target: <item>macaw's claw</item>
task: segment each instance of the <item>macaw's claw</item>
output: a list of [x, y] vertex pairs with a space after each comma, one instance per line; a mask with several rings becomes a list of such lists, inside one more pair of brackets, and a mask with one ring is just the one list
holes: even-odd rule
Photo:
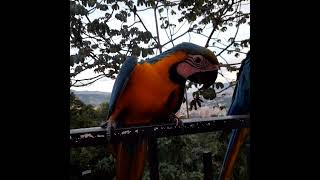
[[173, 113], [169, 115], [169, 121], [171, 122], [175, 122], [176, 123], [176, 127], [183, 127], [183, 121], [177, 117], [177, 116]]
[[100, 127], [104, 129], [107, 128], [108, 122], [109, 121], [104, 121], [106, 122], [101, 123]]
[[111, 138], [113, 127], [110, 121], [108, 121], [104, 123], [99, 127], [106, 129], [106, 137], [109, 142], [111, 140]]

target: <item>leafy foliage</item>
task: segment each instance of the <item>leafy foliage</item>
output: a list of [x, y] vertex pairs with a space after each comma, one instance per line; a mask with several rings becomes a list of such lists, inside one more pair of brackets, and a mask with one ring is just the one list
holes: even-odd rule
[[[192, 34], [200, 34], [208, 37], [207, 43], [202, 45], [217, 50], [216, 54], [220, 54], [225, 51], [238, 58], [243, 48], [249, 47], [250, 39], [236, 40], [236, 35], [229, 38], [228, 44], [224, 44], [219, 37], [213, 38], [212, 34], [227, 32], [233, 27], [238, 27], [243, 24], [249, 24], [250, 14], [241, 12], [239, 6], [244, 0], [233, 1], [205, 0], [193, 1], [189, 0], [175, 1], [163, 0], [159, 1], [153, 0], [107, 0], [103, 1], [91, 0], [70, 0], [70, 48], [76, 51], [70, 57], [70, 86], [84, 86], [104, 77], [115, 79], [121, 65], [128, 55], [134, 55], [144, 58], [155, 55], [168, 45], [173, 45], [182, 37]], [[226, 148], [227, 136], [219, 132], [159, 139], [160, 179], [203, 179], [202, 171], [201, 154], [204, 150], [210, 150], [214, 155], [214, 176], [217, 177]], [[103, 177], [108, 180], [114, 178], [114, 159], [106, 152], [105, 147], [93, 147], [91, 148], [76, 148], [71, 150], [70, 165], [73, 172], [70, 176], [74, 179], [79, 178], [79, 172], [90, 169], [95, 178]], [[102, 104], [96, 111], [93, 106], [85, 105], [71, 93], [70, 98], [71, 128], [98, 126], [106, 116], [108, 104]], [[147, 27], [139, 15], [144, 10], [155, 10], [160, 21], [159, 26], [168, 36], [168, 41], [160, 40], [159, 34], [154, 34], [150, 31], [151, 27]], [[206, 99], [214, 99], [217, 93], [213, 87], [203, 91], [197, 91], [193, 99], [190, 103], [190, 108], [200, 107], [202, 100], [199, 95]], [[247, 179], [245, 155], [242, 149], [234, 171], [235, 179]], [[87, 70], [93, 70], [98, 76], [82, 80], [76, 79], [77, 75]], [[180, 29], [187, 22], [189, 28], [181, 33]], [[237, 71], [237, 67], [227, 66], [227, 71]], [[213, 29], [210, 34], [203, 34], [208, 27]], [[102, 12], [100, 16], [91, 16], [95, 11]], [[224, 88], [218, 81], [215, 85], [217, 89]], [[198, 85], [188, 81], [187, 88]], [[148, 171], [147, 167], [143, 178], [148, 180]], [[121, 26], [115, 26], [116, 22], [120, 22]], [[177, 23], [171, 19], [178, 19]], [[132, 18], [134, 22], [128, 21]]]
[[[220, 132], [214, 132], [165, 138], [158, 139], [158, 153], [160, 173], [160, 179], [173, 180], [177, 179], [182, 180], [198, 180], [203, 179], [203, 174], [202, 153], [205, 151], [211, 151], [213, 155], [213, 170], [214, 177], [218, 177], [223, 159], [227, 146], [230, 131], [222, 131]], [[91, 170], [91, 175], [89, 176], [93, 179], [112, 179], [115, 175], [115, 160], [110, 153], [108, 154], [105, 146], [97, 146], [95, 147], [90, 147], [72, 148], [70, 151], [70, 179], [76, 180], [81, 179], [81, 172], [87, 170]], [[95, 111], [92, 106], [85, 105], [72, 94], [70, 94], [70, 109], [72, 110], [71, 117], [71, 128], [81, 128], [99, 125], [99, 120], [104, 119], [106, 116], [108, 111], [107, 107], [108, 103], [102, 103]], [[248, 179], [246, 155], [244, 147], [242, 148], [237, 161], [236, 161], [233, 179], [242, 180]], [[145, 170], [143, 179], [149, 179], [149, 173], [148, 162], [146, 162]], [[197, 93], [194, 93], [195, 97], [197, 97]]]
[[[114, 163], [114, 159], [111, 155], [107, 153], [105, 146], [99, 146], [95, 147], [86, 147], [72, 148], [70, 151], [70, 179], [80, 179], [82, 172], [86, 170], [91, 170], [92, 174], [95, 178], [93, 179], [98, 179], [102, 177], [105, 179], [112, 179], [115, 175]], [[98, 126], [102, 120], [106, 118], [108, 111], [108, 103], [103, 103], [95, 110], [93, 106], [85, 104], [81, 101], [72, 93], [70, 95], [70, 128], [83, 128], [87, 127]]]
[[[158, 140], [159, 153], [158, 155], [159, 159], [160, 179], [173, 180], [179, 179], [180, 180], [199, 180], [203, 179], [203, 171], [202, 156], [203, 152], [210, 151], [213, 155], [213, 169], [212, 169], [214, 177], [217, 178], [219, 174], [222, 163], [227, 146], [227, 137], [221, 132], [210, 132], [212, 133], [207, 133], [191, 135], [187, 135], [167, 138], [162, 138]], [[233, 179], [245, 180], [248, 179], [246, 159], [245, 149], [242, 148], [239, 157], [235, 166], [234, 176]], [[149, 179], [149, 170], [146, 165], [144, 176], [143, 179], [145, 180]]]
[[[70, 0], [70, 40], [71, 48], [77, 51], [70, 56], [70, 80], [71, 86], [85, 86], [103, 77], [97, 76], [90, 79], [82, 80], [76, 80], [77, 75], [86, 70], [90, 69], [104, 77], [111, 78], [115, 78], [121, 65], [129, 54], [144, 58], [162, 51], [162, 48], [170, 44], [174, 44], [180, 38], [192, 34], [201, 34], [208, 37], [208, 41], [205, 45], [206, 47], [210, 44], [218, 44], [223, 46], [209, 46], [209, 48], [215, 48], [227, 50], [227, 52], [234, 53], [237, 58], [242, 48], [248, 47], [249, 43], [249, 39], [244, 39], [239, 41], [235, 41], [235, 37], [230, 37], [229, 42], [237, 49], [230, 49], [230, 45], [221, 44], [221, 39], [217, 38], [211, 38], [213, 33], [218, 31], [225, 32], [230, 28], [249, 23], [250, 13], [244, 13], [240, 10], [241, 4], [247, 0], [229, 1], [218, 1], [204, 0], [196, 1], [184, 0], [180, 1], [158, 0], [108, 0], [104, 1], [88, 0]], [[160, 40], [159, 34], [154, 34], [149, 30], [154, 27], [148, 26], [139, 15], [142, 11], [150, 11], [154, 10], [154, 16], [160, 17], [155, 21], [160, 21], [160, 27], [168, 37], [168, 41]], [[184, 32], [180, 32], [181, 27], [185, 25], [186, 21], [191, 26]], [[208, 26], [212, 26], [212, 34], [204, 34], [204, 29], [208, 28]], [[94, 15], [92, 14], [99, 12], [100, 16]], [[173, 19], [178, 19], [178, 22], [174, 22]], [[119, 26], [114, 24], [120, 24]]]
[[70, 128], [79, 128], [88, 127], [97, 126], [101, 120], [101, 119], [98, 118], [98, 115], [96, 111], [94, 110], [92, 105], [87, 105], [85, 104], [81, 101], [72, 93], [70, 95]]
[[216, 93], [214, 89], [215, 88], [210, 88], [202, 90], [201, 89], [200, 93], [205, 99], [209, 99], [212, 100], [216, 97]]
[[199, 93], [198, 92], [194, 92], [193, 95], [193, 99], [190, 103], [190, 110], [194, 109], [193, 108], [193, 106], [196, 111], [197, 109], [197, 104], [199, 108], [200, 106], [201, 108], [201, 102], [203, 102], [203, 100], [199, 97]]

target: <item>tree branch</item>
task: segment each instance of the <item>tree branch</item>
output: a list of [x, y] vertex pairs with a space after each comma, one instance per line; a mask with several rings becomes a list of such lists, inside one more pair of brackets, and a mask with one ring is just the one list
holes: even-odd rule
[[[169, 2], [173, 4], [169, 7], [172, 7], [177, 5], [179, 4], [175, 4], [181, 1], [171, 1], [173, 2]], [[151, 9], [154, 9], [152, 8], [147, 8], [143, 9], [137, 10], [137, 12], [143, 11]], [[156, 6], [156, 8], [162, 7], [166, 5], [163, 4], [161, 5]]]
[[105, 75], [101, 74], [99, 75], [98, 75], [94, 77], [82, 79], [72, 79], [77, 82], [83, 81], [92, 80], [103, 76]]
[[[193, 30], [192, 29], [192, 28], [188, 30], [182, 34], [171, 40], [174, 41], [179, 38], [183, 36], [187, 33]], [[170, 43], [172, 41], [169, 41], [165, 43], [161, 46], [164, 46]]]
[[218, 72], [229, 84], [230, 82], [221, 72]]
[[[89, 10], [88, 9], [88, 14], [89, 14], [93, 13], [96, 9], [97, 7], [96, 6], [94, 7]], [[101, 2], [104, 0], [102, 0], [98, 3], [101, 4]], [[91, 11], [93, 12], [90, 12]]]
[[91, 21], [87, 15], [85, 15], [85, 16], [89, 23], [91, 23]]
[[[141, 18], [137, 12], [133, 10], [130, 6], [128, 6], [131, 12], [133, 12], [135, 16], [137, 16], [140, 22], [146, 31], [151, 33], [147, 28], [143, 22]], [[156, 43], [158, 43], [156, 38], [152, 35], [152, 37]]]
[[[174, 47], [174, 44], [172, 40], [173, 35], [172, 35], [170, 27], [169, 15], [168, 14], [168, 8], [167, 10], [167, 14], [168, 22], [169, 26], [168, 26], [170, 33], [170, 37], [167, 31], [167, 28], [164, 28], [164, 30], [166, 34], [168, 39], [172, 44]], [[160, 13], [159, 12], [160, 18], [163, 18]], [[164, 24], [164, 19], [162, 19], [162, 24]]]
[[216, 92], [216, 94], [218, 94], [236, 85], [237, 84], [232, 84], [230, 85], [224, 89], [220, 91]]
[[226, 63], [228, 66], [229, 64], [226, 59], [221, 56], [220, 56]]
[[172, 34], [174, 35], [180, 31], [180, 30], [184, 25], [187, 21], [188, 20], [184, 20], [183, 24], [179, 27], [177, 31], [174, 33]]
[[186, 87], [185, 86], [184, 91], [186, 99], [186, 108], [187, 114], [187, 118], [189, 118], [189, 114], [188, 105], [189, 101], [188, 103], [188, 96]]
[[227, 9], [228, 6], [223, 7], [225, 8], [219, 10], [220, 12], [220, 16], [217, 18], [213, 18], [215, 19], [215, 23], [211, 32], [209, 36], [205, 45], [205, 47], [206, 49], [209, 45], [209, 43], [213, 34], [217, 28], [219, 23], [218, 20], [219, 22], [223, 14], [223, 12], [226, 8]]
[[[214, 25], [213, 29], [210, 34], [205, 45], [206, 49], [209, 45], [209, 43], [213, 34], [218, 26], [219, 23], [223, 22], [225, 21], [221, 19], [223, 15], [226, 15], [224, 14], [228, 11], [224, 11], [227, 10], [230, 6], [234, 6], [232, 5], [236, 3], [232, 0], [232, 3], [229, 5], [225, 5], [224, 8], [223, 8], [218, 11], [220, 14], [218, 18], [215, 18], [215, 22], [216, 21]], [[228, 4], [229, 2], [229, 0], [225, 3]], [[220, 20], [222, 22], [219, 22]]]
[[134, 23], [127, 27], [130, 28], [135, 24], [141, 22], [139, 21], [135, 21]]
[[228, 64], [230, 63], [226, 64], [221, 64], [218, 66], [223, 67], [228, 67], [233, 65], [237, 65], [241, 64], [241, 62], [239, 63], [234, 63]]
[[237, 12], [237, 8], [238, 9], [241, 2], [241, 0], [234, 3], [234, 4], [229, 7], [231, 7], [236, 4], [237, 6], [235, 10], [230, 14], [227, 15], [226, 13], [225, 17], [230, 16], [231, 16]]
[[161, 54], [162, 52], [162, 48], [160, 44], [159, 28], [158, 26], [157, 15], [157, 10], [158, 0], [157, 3], [154, 7], [154, 15], [155, 19], [156, 31], [158, 40], [157, 43], [158, 48]]
[[205, 47], [206, 49], [209, 45], [209, 41], [210, 41], [212, 36], [216, 29], [218, 25], [218, 24], [217, 22], [214, 26], [214, 27], [209, 36], [205, 45]]
[[167, 9], [167, 13], [168, 21], [169, 26], [170, 38], [172, 45], [173, 46], [174, 46], [174, 42], [172, 40], [173, 35], [171, 29], [170, 25], [169, 12], [168, 13], [169, 9]]
[[231, 43], [220, 52], [215, 56], [220, 56], [220, 54], [224, 52], [226, 50], [233, 44], [234, 44], [236, 36], [237, 36], [239, 30], [240, 24], [237, 28], [236, 32], [233, 39]]
[[[234, 51], [238, 53], [244, 54], [248, 54], [246, 53], [241, 51], [237, 51], [234, 49], [228, 51]], [[222, 50], [226, 49], [221, 47], [215, 46], [209, 46], [207, 47], [212, 47], [217, 48]], [[228, 46], [229, 46], [229, 45], [228, 44]]]
[[[90, 82], [86, 83], [82, 83], [82, 81], [76, 80], [77, 82], [74, 83], [70, 86], [75, 87], [81, 87], [89, 85], [105, 77], [100, 77]], [[81, 85], [76, 85], [76, 83], [81, 83]]]

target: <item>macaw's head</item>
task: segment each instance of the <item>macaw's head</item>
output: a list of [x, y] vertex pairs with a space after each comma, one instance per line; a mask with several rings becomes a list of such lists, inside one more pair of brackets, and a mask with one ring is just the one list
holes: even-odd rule
[[203, 85], [201, 89], [205, 89], [211, 87], [209, 86], [213, 85], [217, 77], [219, 67], [219, 63], [216, 57], [213, 52], [206, 48], [190, 43], [184, 43], [177, 45], [175, 48], [183, 51], [187, 53], [187, 54], [186, 58], [182, 61], [181, 61], [175, 66], [176, 70], [176, 73], [186, 80], [190, 80], [192, 82], [200, 84], [204, 84]]

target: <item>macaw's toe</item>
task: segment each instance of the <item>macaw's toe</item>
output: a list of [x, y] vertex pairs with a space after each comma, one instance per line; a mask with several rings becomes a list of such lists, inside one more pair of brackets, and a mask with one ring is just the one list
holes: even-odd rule
[[106, 129], [106, 137], [109, 142], [111, 139], [112, 134], [113, 130], [114, 127], [113, 127], [111, 122], [109, 121], [105, 122], [105, 123], [101, 125], [101, 129], [102, 128]]
[[169, 116], [169, 121], [171, 122], [175, 122], [176, 123], [176, 127], [183, 127], [183, 121], [177, 117], [174, 113], [171, 113]]

